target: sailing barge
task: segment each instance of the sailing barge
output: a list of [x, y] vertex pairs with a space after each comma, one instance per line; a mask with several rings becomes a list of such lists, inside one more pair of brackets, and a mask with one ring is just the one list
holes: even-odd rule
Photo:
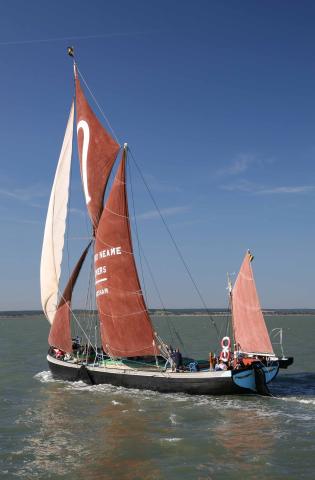
[[[129, 216], [126, 182], [126, 167], [129, 149], [126, 143], [122, 148], [115, 139], [101, 124], [86, 99], [80, 84], [78, 68], [74, 60], [75, 93], [54, 180], [49, 203], [44, 235], [41, 262], [41, 295], [43, 310], [51, 326], [48, 340], [50, 347], [47, 358], [50, 369], [54, 377], [70, 381], [82, 380], [91, 384], [109, 384], [131, 388], [155, 390], [161, 392], [183, 392], [191, 394], [226, 394], [256, 392], [268, 395], [267, 384], [278, 374], [280, 360], [275, 356], [261, 310], [251, 266], [252, 256], [247, 252], [234, 286], [230, 291], [233, 332], [233, 344], [228, 336], [221, 340], [220, 354], [198, 362], [184, 357], [176, 369], [170, 349], [154, 330], [140, 285], [133, 249]], [[77, 143], [84, 196], [91, 224], [92, 238], [76, 264], [63, 293], [59, 287], [67, 218], [74, 121], [74, 109], [76, 113]], [[98, 313], [100, 345], [86, 333], [72, 309], [72, 293], [89, 250], [93, 250], [94, 278], [94, 296]], [[122, 157], [105, 203], [104, 197], [109, 177], [120, 151]], [[71, 326], [74, 322], [81, 332], [75, 340]], [[288, 361], [282, 358], [282, 362], [285, 367]], [[74, 55], [70, 48], [68, 54]]]

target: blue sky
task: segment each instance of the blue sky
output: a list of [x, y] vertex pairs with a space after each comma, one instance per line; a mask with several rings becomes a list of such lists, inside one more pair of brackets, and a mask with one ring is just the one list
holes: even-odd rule
[[[1, 4], [0, 31], [0, 90], [1, 106], [0, 127], [0, 190], [1, 250], [0, 309], [40, 309], [39, 266], [43, 229], [50, 190], [73, 94], [72, 66], [65, 52], [68, 43], [75, 45], [79, 67], [122, 143], [128, 141], [137, 161], [209, 307], [226, 307], [226, 272], [237, 272], [247, 247], [255, 254], [254, 268], [262, 304], [266, 307], [313, 307], [315, 180], [314, 164], [315, 6], [313, 2], [235, 1], [75, 1], [12, 1]], [[166, 307], [201, 307], [200, 302], [172, 246], [131, 161], [130, 165], [141, 242]], [[71, 267], [89, 236], [76, 156], [74, 162], [69, 237], [66, 244], [71, 254], [65, 263]], [[144, 271], [149, 306], [159, 307], [159, 303], [147, 271]], [[84, 305], [84, 278], [76, 289], [78, 306]]]

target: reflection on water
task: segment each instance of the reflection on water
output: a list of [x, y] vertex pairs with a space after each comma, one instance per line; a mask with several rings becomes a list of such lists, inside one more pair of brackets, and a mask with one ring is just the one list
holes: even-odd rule
[[52, 382], [49, 374], [44, 378], [48, 383], [41, 385], [40, 396], [35, 408], [29, 414], [33, 434], [25, 439], [24, 453], [30, 458], [26, 465], [18, 471], [21, 478], [35, 473], [40, 476], [52, 472], [63, 478], [70, 478], [74, 473], [77, 478], [89, 480], [118, 478], [124, 480], [165, 478], [165, 471], [175, 478], [219, 478], [223, 470], [229, 473], [229, 479], [238, 479], [250, 476], [265, 479], [267, 466], [273, 464], [274, 451], [291, 432], [290, 419], [293, 415], [275, 400], [256, 397], [193, 397], [186, 395], [166, 395], [135, 390], [129, 390], [108, 386], [87, 386], [81, 383]]
[[310, 420], [314, 424], [314, 405], [309, 406], [313, 414], [306, 416], [300, 404], [294, 413], [285, 400], [253, 396], [233, 397], [190, 396], [181, 394], [165, 395], [147, 391], [129, 390], [105, 385], [89, 386], [81, 383], [54, 382], [49, 372], [44, 372], [37, 377], [41, 382], [36, 401], [19, 421], [30, 428], [31, 434], [24, 437], [24, 445], [19, 454], [27, 459], [17, 472], [20, 477], [30, 478], [73, 478], [89, 480], [108, 479], [157, 479], [166, 478], [166, 471], [170, 478], [191, 479], [221, 478], [222, 472], [228, 472], [229, 480], [245, 478], [266, 479], [266, 474], [274, 463], [275, 450], [278, 456], [277, 463], [283, 461], [286, 470], [288, 441], [294, 431], [293, 427], [298, 420], [301, 431], [303, 425], [310, 427]]
[[236, 414], [234, 409], [221, 411], [221, 422], [213, 431], [214, 439], [224, 451], [227, 459], [233, 458], [234, 463], [239, 472], [248, 475], [249, 471], [253, 475], [257, 475], [261, 468], [265, 468], [265, 460], [273, 451], [276, 439], [275, 434], [277, 430], [278, 419], [273, 417], [263, 416], [257, 415], [257, 410], [250, 409], [238, 410]]
[[[149, 442], [148, 437], [149, 426], [145, 419], [142, 412], [138, 411], [137, 406], [133, 398], [125, 398], [123, 403], [115, 401], [107, 402], [99, 411], [97, 421], [100, 425], [97, 438], [97, 447], [93, 452], [93, 463], [88, 466], [83, 464], [78, 471], [82, 478], [121, 478], [127, 480], [135, 478], [135, 474], [139, 478], [160, 478], [159, 472], [147, 451]], [[128, 414], [132, 411], [132, 415]]]
[[[37, 404], [37, 408], [26, 412], [23, 422], [31, 422], [34, 433], [26, 438], [23, 453], [28, 455], [29, 460], [26, 465], [18, 471], [20, 476], [28, 476], [32, 473], [41, 474], [52, 472], [56, 475], [63, 476], [75, 471], [79, 478], [92, 479], [120, 478], [128, 480], [135, 477], [136, 471], [138, 478], [161, 478], [159, 471], [148, 452], [148, 430], [150, 426], [132, 398], [125, 397], [122, 402], [113, 399], [102, 392], [101, 398], [82, 387], [84, 394], [75, 388], [56, 383], [51, 383], [41, 388], [42, 399]], [[93, 394], [91, 399], [88, 394]], [[132, 415], [127, 414], [132, 411]]]
[[20, 475], [25, 474], [29, 475], [32, 472], [54, 472], [58, 475], [66, 474], [72, 466], [74, 460], [79, 463], [83, 461], [87, 453], [82, 437], [84, 431], [78, 428], [78, 423], [73, 421], [73, 406], [60, 386], [49, 385], [41, 388], [41, 401], [37, 403], [35, 409], [25, 413], [30, 417], [28, 421], [32, 423], [33, 434], [27, 437], [25, 442], [24, 451], [30, 459], [26, 467], [19, 472]]

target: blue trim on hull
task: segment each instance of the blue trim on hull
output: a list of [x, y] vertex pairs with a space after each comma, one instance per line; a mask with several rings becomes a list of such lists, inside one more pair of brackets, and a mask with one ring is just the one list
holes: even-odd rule
[[277, 375], [279, 370], [279, 364], [268, 367], [264, 366], [263, 365], [262, 369], [264, 373], [265, 377], [265, 383], [267, 384], [271, 382]]
[[[257, 364], [251, 368], [247, 370], [237, 371], [233, 371], [232, 376], [234, 383], [238, 386], [245, 389], [250, 390], [257, 393], [266, 393], [267, 389], [266, 385], [274, 379], [278, 373], [279, 369], [279, 365], [278, 363], [268, 367], [262, 364]], [[259, 376], [259, 375], [263, 374], [263, 376], [258, 382]], [[262, 391], [264, 390], [263, 386], [266, 386], [266, 391]]]
[[242, 388], [256, 392], [257, 391], [256, 386], [255, 372], [254, 369], [247, 369], [249, 370], [237, 371], [233, 372], [232, 377], [233, 380], [236, 385]]

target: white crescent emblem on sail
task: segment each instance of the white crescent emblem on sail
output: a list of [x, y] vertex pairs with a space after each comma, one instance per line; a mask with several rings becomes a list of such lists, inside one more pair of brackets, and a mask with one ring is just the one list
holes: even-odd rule
[[91, 198], [89, 194], [88, 187], [87, 163], [87, 159], [89, 144], [90, 136], [90, 132], [88, 123], [84, 120], [80, 120], [77, 126], [77, 135], [81, 127], [83, 131], [83, 136], [82, 159], [82, 174], [84, 193], [87, 205], [90, 202]]

